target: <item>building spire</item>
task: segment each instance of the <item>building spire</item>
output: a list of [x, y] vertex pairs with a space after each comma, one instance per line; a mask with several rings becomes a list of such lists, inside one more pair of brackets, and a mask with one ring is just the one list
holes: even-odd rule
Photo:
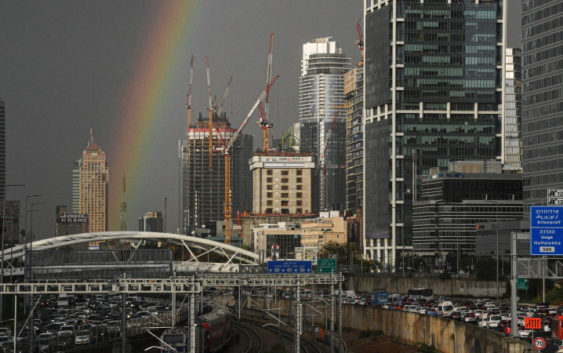
[[89, 139], [88, 143], [88, 147], [90, 147], [91, 143], [92, 145], [94, 141], [93, 134], [93, 128], [90, 128]]

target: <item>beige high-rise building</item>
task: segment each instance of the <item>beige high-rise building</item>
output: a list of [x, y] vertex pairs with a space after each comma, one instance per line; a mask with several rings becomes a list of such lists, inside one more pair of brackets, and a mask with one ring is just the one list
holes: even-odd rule
[[88, 215], [89, 223], [88, 232], [100, 232], [108, 230], [108, 187], [109, 175], [104, 151], [94, 142], [92, 128], [91, 130], [88, 145], [82, 153], [79, 176], [79, 213]]
[[253, 179], [253, 212], [259, 214], [300, 214], [312, 212], [311, 186], [312, 176], [312, 171], [314, 167], [313, 156], [309, 153], [279, 152], [269, 152], [265, 153], [255, 153], [250, 160], [250, 167]]

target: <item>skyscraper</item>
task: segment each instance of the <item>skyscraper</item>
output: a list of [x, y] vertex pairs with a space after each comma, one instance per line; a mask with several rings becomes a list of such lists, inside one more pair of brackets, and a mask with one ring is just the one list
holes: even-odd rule
[[363, 62], [360, 62], [357, 67], [352, 69], [346, 73], [345, 77], [344, 92], [346, 96], [347, 105], [346, 126], [346, 210], [352, 214], [356, 214], [357, 210], [361, 208], [363, 203], [363, 134], [362, 130], [363, 102], [363, 77], [364, 73], [363, 66]]
[[80, 209], [80, 177], [81, 159], [73, 162], [72, 177], [72, 213], [78, 214]]
[[540, 205], [546, 203], [547, 189], [563, 187], [563, 125], [562, 121], [563, 109], [563, 38], [561, 34], [563, 23], [563, 0], [554, 0], [552, 1], [522, 1], [522, 77], [523, 83], [522, 106], [522, 133], [524, 154], [523, 159], [524, 179], [523, 183], [524, 193], [525, 213], [528, 205]]
[[[224, 156], [221, 151], [222, 141], [228, 142], [237, 130], [232, 128], [224, 113], [218, 116], [214, 112], [213, 125], [213, 138], [212, 167], [209, 166], [209, 128], [208, 117], [205, 118], [200, 114], [195, 126], [189, 127], [187, 137], [179, 146], [179, 156], [181, 164], [181, 197], [182, 203], [181, 207], [183, 223], [182, 230], [184, 234], [190, 234], [199, 228], [210, 228], [214, 222], [224, 220], [225, 189], [224, 184], [225, 175]], [[231, 176], [232, 210], [233, 216], [239, 211], [250, 211], [252, 207], [252, 179], [248, 164], [253, 148], [253, 140], [251, 135], [241, 134], [234, 145], [231, 152]]]
[[88, 215], [89, 224], [88, 229], [89, 232], [102, 232], [108, 230], [108, 187], [109, 175], [104, 151], [94, 142], [93, 133], [91, 128], [87, 147], [83, 150], [80, 164], [79, 181], [79, 213]]
[[344, 210], [346, 201], [345, 180], [345, 170], [346, 158], [345, 154], [346, 116], [344, 88], [344, 74], [350, 69], [350, 60], [330, 37], [316, 39], [303, 45], [301, 72], [299, 82], [300, 152], [313, 153], [316, 170], [313, 179], [313, 211], [326, 210]]
[[417, 184], [420, 175], [436, 169], [446, 171], [449, 161], [501, 159], [501, 131], [503, 108], [504, 71], [506, 8], [504, 0], [463, 1], [364, 0], [365, 53], [364, 110], [364, 252], [377, 259], [389, 270], [395, 270], [397, 251], [411, 249], [412, 227], [412, 204], [419, 198]]
[[5, 192], [5, 188], [6, 166], [6, 128], [5, 130], [6, 123], [5, 119], [6, 119], [5, 105], [4, 101], [0, 100], [0, 200], [4, 200], [6, 195]]

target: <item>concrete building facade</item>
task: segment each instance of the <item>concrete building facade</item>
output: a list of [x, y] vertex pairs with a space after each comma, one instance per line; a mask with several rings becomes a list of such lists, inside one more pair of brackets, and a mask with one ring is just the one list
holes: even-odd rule
[[521, 119], [521, 94], [522, 86], [520, 49], [514, 48], [507, 48], [505, 58], [506, 62], [504, 95], [504, 121], [502, 135], [502, 154], [503, 170], [509, 172], [522, 173], [522, 142]]
[[310, 213], [312, 209], [312, 179], [314, 164], [312, 155], [308, 153], [278, 152], [254, 153], [249, 162], [252, 175], [253, 195], [253, 212], [260, 214], [264, 213], [269, 214], [275, 213], [282, 214], [297, 214]]
[[[55, 234], [55, 236], [60, 236], [76, 234], [87, 233], [88, 231], [88, 215], [84, 214], [77, 214], [69, 211], [66, 205], [61, 205], [56, 207]], [[86, 245], [82, 246], [73, 246], [73, 248], [77, 249], [86, 250]]]
[[94, 141], [92, 129], [90, 131], [90, 136], [88, 144], [83, 152], [80, 164], [79, 183], [79, 214], [88, 215], [89, 224], [88, 227], [88, 232], [102, 232], [108, 230], [108, 189], [109, 175], [105, 153]]
[[313, 181], [313, 212], [332, 209], [343, 211], [346, 203], [345, 183], [345, 172], [346, 158], [345, 154], [346, 114], [344, 90], [344, 75], [350, 68], [350, 58], [346, 57], [335, 41], [328, 37], [315, 39], [311, 42], [303, 44], [301, 67], [301, 74], [299, 78], [299, 96], [300, 152], [312, 153], [316, 169]]

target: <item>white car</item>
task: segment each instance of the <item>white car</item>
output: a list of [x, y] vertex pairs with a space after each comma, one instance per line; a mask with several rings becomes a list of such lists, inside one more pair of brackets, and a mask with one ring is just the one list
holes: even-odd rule
[[487, 327], [490, 328], [497, 328], [501, 320], [501, 316], [499, 315], [492, 315], [487, 321]]
[[482, 327], [486, 328], [487, 326], [487, 322], [486, 318], [480, 317], [478, 321], [478, 327]]

